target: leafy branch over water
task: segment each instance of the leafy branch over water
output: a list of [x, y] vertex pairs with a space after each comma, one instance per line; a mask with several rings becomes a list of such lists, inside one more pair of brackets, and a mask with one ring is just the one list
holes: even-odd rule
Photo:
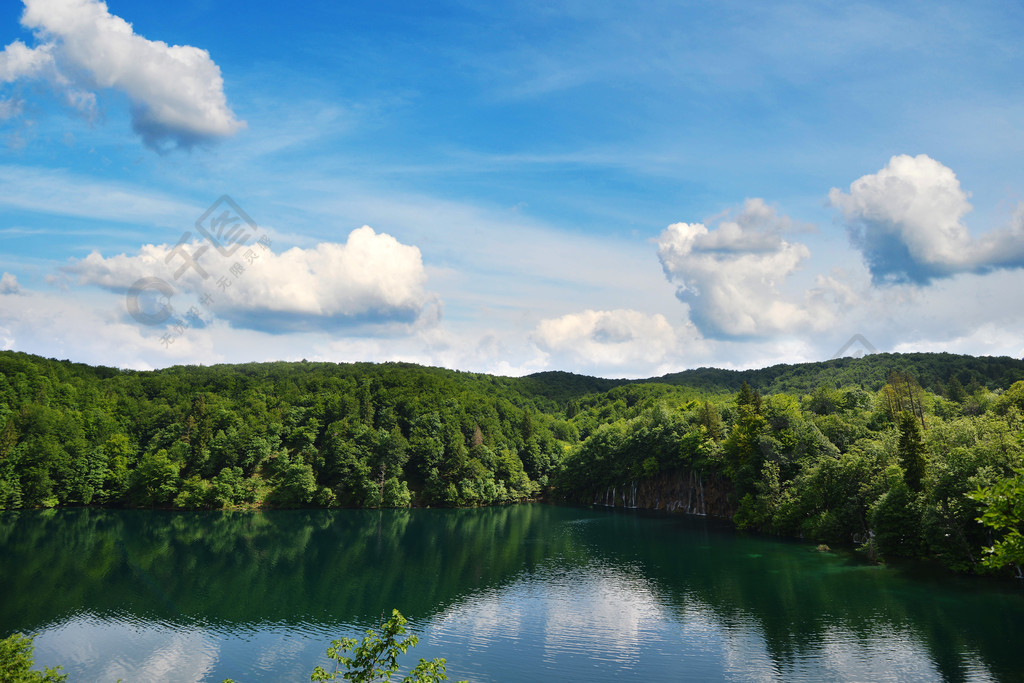
[[1024, 568], [1024, 471], [1018, 471], [1015, 477], [1002, 480], [991, 486], [979, 489], [968, 496], [985, 507], [978, 521], [998, 532], [1003, 532], [1003, 538], [990, 547], [985, 549], [986, 555], [984, 562], [986, 566], [997, 569], [1009, 566], [1015, 568], [1018, 579], [1022, 577], [1022, 568]]
[[[337, 681], [340, 672], [341, 679], [361, 683], [375, 683], [383, 681], [391, 681], [391, 677], [399, 671], [398, 656], [419, 643], [415, 634], [400, 640], [405, 634], [406, 619], [396, 609], [385, 623], [381, 625], [379, 635], [371, 629], [361, 641], [349, 638], [333, 641], [327, 651], [328, 656], [335, 662], [334, 670], [329, 673], [318, 665], [311, 675], [311, 681], [318, 682]], [[445, 658], [437, 658], [427, 661], [420, 657], [418, 664], [402, 679], [402, 683], [433, 683], [447, 680]], [[352, 656], [345, 655], [351, 651]]]
[[7, 683], [62, 683], [67, 680], [67, 674], [61, 673], [61, 667], [47, 667], [41, 672], [33, 669], [34, 661], [34, 650], [33, 639], [20, 633], [16, 633], [0, 641], [0, 681]]
[[[309, 679], [314, 682], [351, 681], [355, 683], [388, 683], [399, 670], [398, 657], [417, 645], [419, 640], [414, 634], [405, 638], [407, 621], [396, 608], [390, 618], [379, 627], [380, 634], [371, 629], [362, 640], [347, 638], [333, 641], [326, 654], [336, 663], [331, 673], [317, 665]], [[42, 672], [33, 670], [33, 638], [21, 634], [15, 634], [0, 641], [0, 680], [4, 683], [65, 683], [68, 675], [61, 673], [61, 667], [47, 667]], [[445, 658], [435, 658], [429, 661], [420, 658], [416, 666], [401, 679], [401, 683], [437, 683], [447, 680]], [[225, 679], [224, 683], [234, 683], [233, 679]], [[345, 654], [351, 651], [351, 657]]]

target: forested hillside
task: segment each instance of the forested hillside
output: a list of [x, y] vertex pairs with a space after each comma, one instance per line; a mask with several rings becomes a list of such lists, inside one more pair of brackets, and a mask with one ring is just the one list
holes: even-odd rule
[[[1024, 462], [1024, 362], [1008, 358], [975, 358], [945, 354], [886, 354], [748, 371], [701, 369], [644, 381], [610, 380], [553, 372], [521, 378], [498, 377], [402, 364], [271, 363], [129, 371], [50, 360], [15, 352], [0, 352], [0, 508], [106, 505], [192, 509], [315, 506], [385, 507], [486, 505], [538, 498], [672, 509], [661, 490], [671, 481], [715, 482], [723, 505], [741, 527], [832, 542], [859, 543], [873, 556], [931, 556], [960, 571], [1024, 564], [1024, 478], [1016, 474]], [[637, 486], [653, 492], [647, 503], [637, 502]]]
[[406, 365], [276, 363], [205, 367], [175, 367], [150, 373], [89, 367], [6, 352], [0, 358], [0, 507], [111, 504], [192, 508], [254, 505], [399, 506], [418, 504], [467, 505], [512, 501], [537, 496], [575, 436], [553, 400], [519, 390], [521, 381]]
[[738, 371], [709, 368], [701, 368], [663, 376], [652, 381], [707, 389], [713, 391], [738, 392], [744, 383], [764, 394], [785, 392], [801, 394], [811, 392], [824, 383], [834, 383], [836, 387], [855, 386], [875, 391], [884, 386], [892, 369], [900, 369], [913, 375], [921, 386], [940, 395], [946, 395], [947, 385], [954, 377], [963, 388], [973, 383], [991, 389], [1007, 388], [1016, 381], [1024, 380], [1024, 362], [1008, 357], [975, 357], [941, 353], [916, 353], [904, 354], [876, 353], [859, 358], [845, 357], [822, 362], [793, 365], [783, 364], [760, 369]]

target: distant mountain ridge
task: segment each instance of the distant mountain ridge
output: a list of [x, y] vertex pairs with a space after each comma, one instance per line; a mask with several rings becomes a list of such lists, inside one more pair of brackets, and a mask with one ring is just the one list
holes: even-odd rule
[[992, 389], [1006, 389], [1014, 382], [1024, 379], [1024, 360], [1007, 357], [978, 357], [945, 353], [876, 353], [857, 358], [848, 357], [800, 364], [781, 364], [765, 368], [748, 370], [727, 370], [703, 368], [665, 375], [652, 381], [698, 387], [706, 384], [730, 392], [738, 390], [744, 382], [763, 393], [805, 393], [813, 390], [823, 382], [838, 382], [843, 385], [860, 384], [866, 389], [877, 390], [883, 386], [892, 370], [908, 371], [926, 388], [934, 390], [955, 376], [965, 387], [973, 381]]
[[[601, 394], [620, 386], [642, 384], [659, 384], [687, 387], [711, 393], [733, 393], [745, 383], [763, 394], [786, 393], [805, 394], [826, 383], [842, 386], [856, 385], [871, 390], [880, 389], [893, 369], [910, 372], [924, 388], [940, 393], [954, 377], [965, 387], [973, 383], [992, 389], [1006, 389], [1016, 381], [1024, 380], [1024, 360], [1010, 357], [974, 356], [945, 353], [875, 353], [858, 358], [848, 357], [816, 362], [777, 365], [756, 369], [738, 370], [704, 367], [644, 379], [604, 378], [563, 371], [544, 371], [516, 378], [437, 368], [402, 362], [374, 363], [330, 363], [305, 361], [206, 365], [205, 370], [217, 375], [232, 370], [248, 376], [286, 375], [289, 367], [309, 369], [321, 368], [329, 374], [341, 372], [373, 373], [374, 369], [416, 372], [426, 371], [435, 376], [449, 376], [461, 383], [478, 381], [514, 389], [518, 393], [548, 400], [560, 404], [586, 395]], [[195, 366], [176, 366], [150, 371], [121, 370], [116, 368], [46, 358], [22, 352], [4, 351], [0, 353], [0, 366], [14, 362], [19, 358], [44, 366], [49, 365], [60, 375], [90, 375], [101, 379], [123, 374], [149, 375], [174, 374]]]
[[974, 382], [990, 389], [1006, 389], [1016, 381], [1024, 380], [1024, 360], [1007, 357], [973, 356], [944, 353], [875, 353], [858, 358], [848, 357], [824, 361], [793, 364], [781, 364], [759, 369], [737, 370], [704, 367], [638, 380], [598, 378], [558, 371], [546, 371], [521, 378], [525, 390], [556, 400], [565, 400], [573, 394], [603, 393], [621, 385], [657, 383], [695, 388], [714, 393], [730, 393], [738, 391], [744, 382], [763, 394], [786, 393], [810, 393], [823, 383], [837, 383], [843, 386], [856, 385], [872, 390], [882, 388], [892, 370], [903, 370], [911, 373], [923, 387], [937, 392], [954, 377], [965, 387]]

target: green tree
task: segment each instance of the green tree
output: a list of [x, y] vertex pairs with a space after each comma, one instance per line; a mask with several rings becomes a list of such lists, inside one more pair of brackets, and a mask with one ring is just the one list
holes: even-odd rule
[[891, 466], [882, 473], [882, 477], [887, 480], [888, 490], [877, 499], [869, 510], [868, 520], [878, 547], [883, 555], [894, 556], [913, 556], [918, 554], [920, 547], [920, 516], [916, 508], [917, 499], [901, 474], [899, 467]]
[[720, 412], [716, 406], [707, 401], [702, 401], [697, 410], [698, 419], [698, 423], [704, 427], [709, 437], [717, 442], [722, 439], [722, 422]]
[[1011, 407], [1015, 407], [1024, 414], [1024, 381], [1018, 381], [1009, 387], [995, 402], [994, 409], [1001, 414], [1005, 414]]
[[724, 451], [726, 459], [726, 473], [735, 483], [739, 492], [745, 494], [751, 491], [753, 481], [761, 471], [762, 461], [762, 452], [760, 448], [760, 439], [768, 424], [752, 403], [745, 403], [738, 406], [739, 415], [729, 435], [724, 443]]
[[397, 477], [401, 475], [402, 470], [409, 457], [408, 452], [408, 443], [401, 433], [397, 426], [388, 431], [382, 429], [378, 430], [372, 470], [378, 485], [378, 498], [385, 507], [399, 507], [399, 505], [392, 505], [385, 502], [385, 489], [389, 479], [394, 479], [397, 485]]
[[758, 391], [754, 390], [744, 381], [737, 396], [736, 402], [738, 406], [750, 406], [756, 414], [760, 414], [762, 407], [762, 396]]
[[134, 504], [144, 506], [156, 506], [168, 504], [176, 497], [180, 487], [179, 476], [180, 464], [172, 459], [166, 450], [162, 449], [154, 453], [146, 453], [141, 460], [131, 479], [131, 486], [130, 497]]
[[102, 446], [103, 452], [106, 457], [106, 464], [105, 479], [103, 483], [103, 500], [118, 500], [123, 496], [130, 483], [130, 467], [134, 462], [138, 450], [126, 434], [118, 433], [110, 436]]
[[921, 426], [925, 427], [924, 400], [924, 391], [913, 376], [909, 372], [895, 370], [890, 373], [888, 383], [883, 387], [882, 394], [883, 403], [892, 420], [899, 420], [902, 412], [909, 412], [921, 421]]
[[410, 506], [411, 500], [411, 495], [406, 481], [399, 481], [395, 476], [385, 481], [381, 491], [381, 501], [380, 506], [386, 508], [406, 508]]
[[295, 507], [308, 504], [317, 492], [316, 480], [311, 466], [303, 462], [293, 462], [288, 465], [276, 482], [276, 487], [269, 499], [273, 504], [284, 507]]
[[760, 481], [755, 482], [756, 493], [747, 493], [740, 502], [739, 508], [733, 520], [739, 528], [753, 528], [770, 529], [775, 515], [780, 506], [784, 493], [781, 486], [779, 475], [779, 468], [777, 463], [770, 461], [764, 463]]
[[1018, 471], [1014, 477], [1001, 480], [994, 485], [977, 489], [968, 496], [983, 505], [983, 511], [978, 521], [993, 530], [1002, 533], [1002, 538], [986, 549], [986, 556], [983, 561], [986, 566], [997, 569], [1009, 566], [1015, 569], [1017, 576], [1021, 577], [1024, 566], [1024, 471]]
[[921, 491], [926, 465], [926, 448], [918, 420], [914, 414], [909, 411], [904, 411], [899, 414], [898, 426], [900, 433], [898, 451], [901, 462], [905, 472], [905, 479], [910, 489], [916, 492]]
[[61, 673], [61, 667], [45, 667], [43, 672], [32, 670], [34, 659], [34, 646], [32, 638], [19, 633], [10, 636], [0, 641], [0, 681], [7, 683], [59, 683], [67, 680], [67, 674]]
[[210, 483], [210, 497], [214, 506], [220, 508], [228, 508], [244, 502], [251, 502], [241, 467], [224, 467], [214, 478]]
[[[344, 680], [359, 683], [376, 683], [390, 680], [399, 670], [398, 657], [419, 643], [415, 634], [405, 638], [407, 621], [397, 610], [393, 610], [391, 618], [380, 627], [380, 634], [371, 629], [362, 640], [347, 638], [332, 641], [326, 655], [335, 662], [333, 671], [329, 672], [317, 665], [311, 676], [311, 682], [325, 682]], [[447, 680], [445, 658], [436, 658], [428, 662], [421, 658], [409, 674], [401, 679], [402, 683], [431, 683]], [[345, 654], [351, 651], [351, 656]]]
[[956, 403], [962, 403], [967, 398], [967, 394], [961, 382], [954, 375], [947, 386], [947, 399]]

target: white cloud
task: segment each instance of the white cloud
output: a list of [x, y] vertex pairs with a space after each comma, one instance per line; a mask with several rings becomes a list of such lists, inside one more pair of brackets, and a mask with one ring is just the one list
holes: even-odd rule
[[962, 273], [936, 281], [924, 287], [908, 283], [874, 290], [857, 308], [856, 326], [881, 350], [900, 352], [919, 351], [944, 351], [977, 355], [997, 355], [1024, 356], [1024, 272], [1017, 270], [1002, 270], [983, 274]]
[[985, 275], [963, 274], [923, 287], [908, 285], [870, 289], [866, 271], [857, 274], [864, 285], [845, 315], [828, 328], [812, 333], [729, 340], [702, 339], [690, 324], [670, 326], [660, 315], [625, 311], [587, 311], [556, 317], [531, 329], [482, 329], [477, 321], [405, 326], [402, 334], [315, 329], [277, 334], [242, 328], [235, 319], [218, 313], [202, 325], [189, 326], [166, 343], [162, 339], [170, 327], [142, 325], [127, 317], [124, 294], [70, 283], [64, 290], [37, 291], [21, 286], [19, 296], [6, 297], [0, 309], [0, 347], [91, 363], [144, 369], [180, 363], [209, 363], [307, 359], [340, 362], [397, 360], [504, 375], [521, 375], [553, 368], [608, 377], [650, 377], [704, 365], [739, 369], [828, 359], [855, 333], [863, 334], [879, 351], [939, 350], [1020, 357], [1024, 352], [1024, 289], [1021, 271], [1001, 271]]
[[95, 105], [94, 89], [114, 89], [126, 94], [132, 103], [133, 128], [151, 148], [185, 147], [231, 135], [244, 127], [227, 105], [221, 72], [206, 50], [186, 45], [170, 45], [135, 34], [131, 24], [109, 12], [106, 4], [97, 0], [24, 0], [25, 8], [21, 21], [22, 25], [33, 30], [40, 44], [31, 49], [19, 40], [9, 44], [0, 55], [0, 83], [24, 79], [45, 78], [60, 91], [72, 106], [89, 112]]
[[702, 223], [678, 223], [670, 225], [658, 238], [658, 255], [666, 276], [677, 285], [677, 297], [690, 306], [690, 318], [706, 336], [741, 337], [791, 332], [823, 326], [833, 319], [836, 302], [847, 296], [842, 287], [834, 278], [819, 278], [815, 288], [790, 301], [781, 289], [787, 278], [797, 271], [811, 253], [805, 244], [783, 240], [783, 233], [797, 227], [786, 217], [780, 216], [760, 199], [747, 199], [735, 220], [720, 219], [711, 229]]
[[1024, 201], [1017, 206], [1009, 224], [1006, 227], [988, 232], [980, 236], [974, 245], [975, 257], [980, 270], [991, 268], [1019, 268], [1024, 267]]
[[[131, 224], [134, 231], [139, 224], [176, 228], [192, 224], [204, 208], [175, 198], [163, 192], [148, 189], [136, 184], [99, 180], [61, 170], [22, 165], [0, 165], [0, 204], [8, 209], [16, 208], [32, 212], [108, 222], [113, 221]], [[90, 226], [87, 234], [94, 235], [101, 228]]]
[[[35, 638], [36, 655], [42, 661], [60, 661], [75, 680], [143, 680], [155, 682], [204, 680], [210, 677], [221, 656], [222, 635], [201, 629], [184, 630], [169, 623], [140, 620], [130, 622], [97, 616], [86, 610], [64, 620], [49, 624]], [[128, 640], [136, 644], [136, 648], [126, 651], [123, 645]]]
[[5, 271], [0, 279], [0, 295], [18, 294], [20, 291], [20, 287], [18, 282], [16, 276]]
[[901, 155], [892, 157], [886, 166], [875, 174], [863, 176], [851, 184], [849, 194], [834, 188], [828, 193], [831, 204], [842, 211], [852, 243], [861, 251], [876, 283], [910, 282], [921, 283], [963, 272], [983, 272], [995, 268], [1024, 267], [1024, 205], [1020, 206], [1009, 226], [973, 239], [962, 219], [973, 209], [953, 170], [926, 155], [915, 156]]
[[[421, 248], [432, 287], [444, 300], [446, 324], [466, 331], [468, 346], [489, 332], [502, 339], [523, 338], [543, 319], [557, 318], [568, 311], [626, 309], [665, 314], [675, 325], [679, 309], [673, 290], [659, 270], [657, 259], [645, 236], [611, 236], [594, 233], [561, 230], [523, 213], [410, 194], [387, 195], [357, 179], [345, 182], [341, 192], [337, 181], [326, 182], [312, 178], [302, 186], [320, 197], [305, 198], [299, 208], [325, 216], [338, 216], [340, 222], [366, 222]], [[330, 240], [331, 220], [310, 225], [309, 231]], [[511, 364], [522, 368], [520, 359]], [[567, 308], [566, 300], [576, 302]]]
[[202, 330], [203, 334], [184, 334], [166, 345], [161, 344], [162, 329], [143, 326], [125, 317], [123, 298], [111, 307], [108, 294], [103, 294], [103, 302], [74, 291], [56, 293], [22, 290], [23, 296], [7, 298], [0, 312], [0, 340], [6, 348], [57, 358], [67, 358], [86, 363], [143, 369], [166, 366], [175, 363], [216, 362], [224, 360], [224, 356], [215, 352], [212, 330]]
[[970, 355], [1006, 356], [1017, 358], [1024, 358], [1024, 343], [1021, 336], [1021, 325], [1007, 328], [1001, 320], [996, 322], [984, 322], [974, 329], [957, 328], [946, 333], [934, 329], [912, 333], [911, 338], [896, 344], [891, 350], [896, 353], [922, 352], [955, 353]]
[[[64, 268], [65, 272], [77, 276], [79, 285], [94, 285], [122, 293], [142, 278], [159, 278], [184, 295], [170, 302], [182, 313], [208, 293], [212, 313], [240, 327], [273, 332], [279, 332], [389, 324], [434, 324], [441, 314], [438, 299], [425, 290], [426, 277], [419, 249], [366, 226], [352, 231], [344, 244], [323, 242], [311, 249], [292, 248], [279, 254], [255, 246], [240, 248], [231, 258], [224, 258], [206, 243], [192, 242], [176, 245], [144, 245], [137, 254], [105, 257], [96, 251]], [[248, 248], [255, 257], [251, 262], [244, 256]]]
[[710, 223], [680, 223], [669, 226], [658, 239], [658, 254], [667, 278], [677, 285], [677, 297], [688, 305], [690, 318], [705, 337], [726, 342], [710, 344], [716, 366], [767, 355], [749, 342], [788, 350], [778, 360], [812, 360], [828, 358], [854, 334], [862, 334], [881, 351], [950, 350], [1019, 356], [1021, 346], [1014, 340], [1024, 325], [1018, 304], [1024, 260], [1024, 204], [1017, 207], [1007, 227], [972, 238], [962, 219], [972, 208], [953, 171], [923, 155], [894, 157], [882, 172], [854, 181], [848, 194], [833, 189], [829, 199], [846, 214], [854, 244], [864, 253], [865, 265], [851, 264], [830, 273], [806, 273], [801, 276], [814, 284], [799, 292], [795, 274], [813, 262], [808, 247], [785, 238], [794, 227], [759, 200], [748, 200], [733, 220], [728, 214]]
[[9, 83], [25, 78], [35, 78], [47, 70], [55, 67], [54, 57], [52, 53], [54, 44], [45, 44], [31, 49], [21, 41], [16, 40], [0, 51], [0, 83]]
[[533, 341], [542, 351], [562, 359], [562, 363], [555, 363], [556, 367], [584, 365], [619, 369], [625, 366], [641, 365], [649, 369], [667, 361], [677, 348], [677, 333], [662, 314], [651, 315], [632, 310], [619, 309], [608, 311], [587, 310], [541, 321], [532, 335]]
[[0, 348], [89, 363], [147, 370], [176, 364], [194, 364], [313, 360], [332, 362], [377, 362], [400, 361], [517, 376], [547, 368], [545, 356], [521, 334], [513, 338], [501, 334], [500, 349], [488, 348], [486, 339], [476, 349], [472, 341], [475, 329], [453, 333], [440, 325], [413, 325], [404, 335], [338, 334], [334, 331], [289, 331], [287, 336], [238, 327], [219, 315], [200, 325], [189, 324], [179, 332], [169, 325], [142, 325], [126, 315], [125, 295], [91, 287], [41, 290], [22, 289], [22, 296], [8, 298], [0, 308]]

